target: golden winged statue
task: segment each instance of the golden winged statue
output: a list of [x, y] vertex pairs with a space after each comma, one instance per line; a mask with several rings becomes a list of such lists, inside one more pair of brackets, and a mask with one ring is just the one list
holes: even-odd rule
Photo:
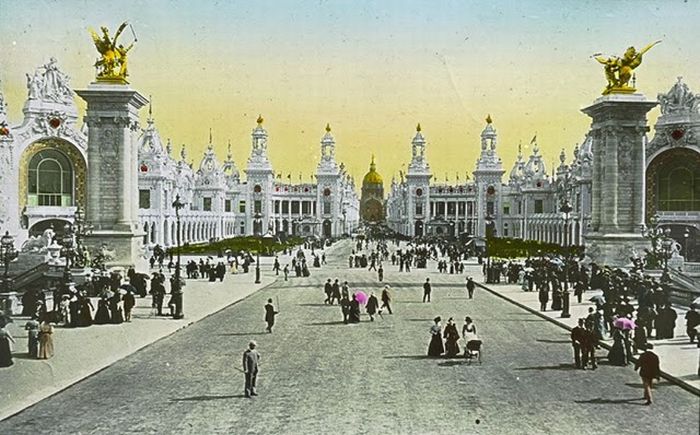
[[602, 94], [604, 95], [612, 93], [632, 93], [636, 91], [634, 87], [629, 85], [633, 72], [642, 62], [643, 55], [656, 45], [662, 41], [658, 40], [648, 45], [638, 51], [632, 46], [627, 49], [621, 58], [617, 56], [606, 58], [598, 54], [592, 56], [600, 63], [603, 64], [606, 77], [608, 83]]
[[101, 56], [94, 65], [97, 70], [96, 76], [98, 81], [126, 83], [126, 77], [128, 76], [127, 63], [127, 54], [137, 41], [134, 33], [134, 41], [126, 47], [121, 44], [117, 45], [117, 40], [129, 23], [124, 21], [119, 27], [114, 37], [110, 37], [109, 29], [103, 25], [101, 28], [102, 36], [92, 29], [88, 29], [91, 35], [97, 50]]

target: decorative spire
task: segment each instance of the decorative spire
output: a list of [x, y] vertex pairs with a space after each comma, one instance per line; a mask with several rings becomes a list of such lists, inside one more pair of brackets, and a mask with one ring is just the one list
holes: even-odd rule
[[258, 125], [261, 125], [262, 124], [264, 120], [261, 114], [260, 113], [256, 121]]
[[172, 146], [170, 138], [168, 138], [166, 145], [166, 154], [169, 156], [171, 154], [172, 150]]
[[419, 132], [421, 132], [421, 126], [419, 122], [416, 127], [416, 131]]
[[231, 146], [231, 142], [229, 138], [227, 148], [227, 156], [228, 160], [230, 160], [232, 159]]
[[184, 162], [186, 160], [186, 156], [187, 156], [185, 148], [185, 144], [182, 144], [180, 153], [181, 159]]
[[487, 124], [491, 124], [492, 123], [492, 119], [490, 115], [491, 114], [488, 114], [485, 120], [486, 120]]
[[328, 122], [325, 129], [327, 133], [330, 133], [331, 132], [331, 128], [329, 123]]
[[148, 110], [149, 119], [152, 119], [152, 95], [149, 95], [149, 112]]
[[518, 148], [518, 159], [521, 159], [522, 157], [522, 141], [519, 141]]

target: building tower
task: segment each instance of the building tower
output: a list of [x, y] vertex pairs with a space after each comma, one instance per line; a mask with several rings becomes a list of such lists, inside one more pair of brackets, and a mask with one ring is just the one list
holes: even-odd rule
[[263, 119], [260, 115], [257, 120], [257, 126], [252, 132], [252, 147], [251, 154], [248, 160], [246, 170], [247, 186], [246, 215], [248, 224], [247, 233], [257, 235], [264, 235], [267, 231], [271, 222], [270, 217], [271, 208], [270, 195], [273, 188], [274, 171], [267, 155], [267, 131], [262, 127]]
[[429, 184], [431, 177], [430, 168], [425, 155], [426, 142], [421, 130], [420, 122], [416, 127], [416, 133], [412, 141], [412, 159], [407, 170], [406, 179], [408, 201], [406, 213], [409, 227], [408, 231], [409, 235], [419, 237], [424, 235], [425, 222], [428, 220], [430, 191]]
[[340, 234], [343, 230], [344, 215], [348, 212], [342, 208], [342, 193], [340, 189], [341, 174], [338, 165], [335, 160], [335, 141], [331, 133], [331, 128], [328, 123], [325, 129], [326, 133], [322, 138], [320, 144], [321, 157], [317, 168], [316, 179], [318, 184], [317, 193], [317, 218], [322, 224], [322, 237], [330, 237]]
[[362, 186], [362, 191], [360, 203], [360, 212], [361, 220], [367, 223], [375, 223], [384, 222], [385, 218], [384, 202], [383, 181], [382, 177], [376, 170], [376, 166], [374, 160], [374, 156], [372, 156], [369, 172], [364, 176]]
[[501, 220], [499, 209], [501, 182], [504, 172], [501, 160], [496, 154], [497, 134], [493, 126], [491, 118], [489, 114], [486, 119], [486, 126], [481, 134], [481, 153], [473, 173], [477, 191], [476, 212], [477, 223], [476, 228], [476, 237], [498, 236], [496, 228], [500, 228]]

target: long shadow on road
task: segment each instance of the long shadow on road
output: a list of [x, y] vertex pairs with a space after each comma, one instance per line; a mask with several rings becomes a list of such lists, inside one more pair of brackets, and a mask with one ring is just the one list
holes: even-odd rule
[[206, 396], [208, 395], [190, 397], [184, 398], [180, 398], [170, 399], [171, 402], [176, 402], [199, 401], [204, 401], [219, 400], [228, 399], [241, 398], [245, 398], [245, 394], [240, 394], [236, 395], [212, 396]]

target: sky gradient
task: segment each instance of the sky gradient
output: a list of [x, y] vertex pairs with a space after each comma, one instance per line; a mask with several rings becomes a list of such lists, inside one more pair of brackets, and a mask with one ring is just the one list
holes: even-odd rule
[[[637, 88], [650, 98], [668, 90], [681, 75], [693, 90], [700, 90], [700, 3], [694, 0], [632, 1], [188, 1], [167, 0], [106, 2], [79, 0], [0, 0], [0, 76], [13, 126], [21, 121], [21, 107], [26, 97], [25, 76], [54, 55], [74, 88], [85, 88], [94, 78], [93, 64], [97, 55], [86, 28], [107, 25], [113, 32], [123, 20], [132, 23], [139, 40], [129, 57], [131, 87], [153, 97], [154, 118], [163, 138], [171, 138], [176, 150], [184, 143], [196, 168], [212, 128], [215, 150], [222, 161], [230, 139], [238, 169], [243, 169], [250, 151], [250, 133], [261, 113], [270, 136], [269, 153], [275, 171], [308, 181], [320, 157], [319, 142], [329, 122], [337, 143], [336, 154], [360, 184], [373, 153], [386, 185], [410, 160], [410, 142], [419, 121], [428, 142], [427, 157], [437, 181], [454, 180], [473, 170], [480, 148], [479, 135], [490, 113], [499, 136], [498, 151], [508, 172], [516, 157], [519, 141], [526, 149], [535, 132], [549, 171], [564, 147], [569, 156], [575, 143], [582, 140], [591, 122], [580, 110], [598, 97], [605, 83], [602, 67], [589, 57], [596, 52], [619, 55], [630, 45], [640, 47], [660, 38], [664, 42], [650, 51], [637, 71]], [[655, 108], [649, 120], [659, 115]]]

